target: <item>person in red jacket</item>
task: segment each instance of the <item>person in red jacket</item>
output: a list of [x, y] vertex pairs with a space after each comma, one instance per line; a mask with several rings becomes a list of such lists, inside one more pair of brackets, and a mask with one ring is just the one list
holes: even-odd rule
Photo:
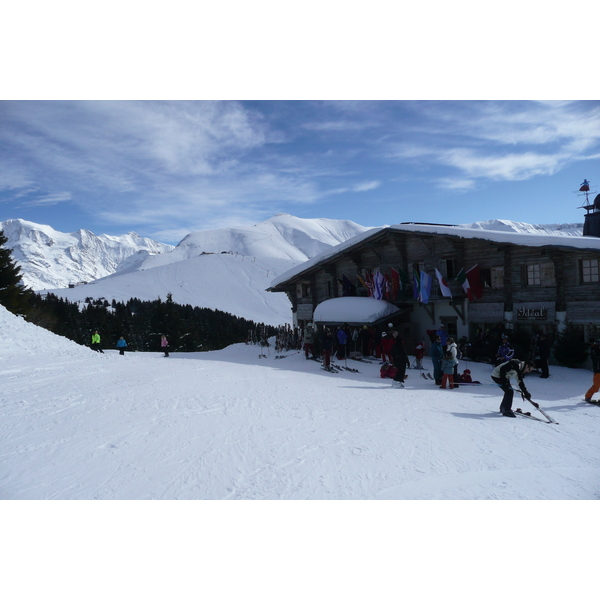
[[387, 362], [392, 362], [391, 350], [394, 345], [396, 341], [392, 336], [388, 336], [386, 333], [382, 333], [381, 346], [381, 357], [382, 361]]
[[600, 338], [594, 341], [591, 347], [591, 356], [594, 375], [593, 376], [593, 381], [592, 385], [585, 394], [584, 399], [585, 401], [590, 402], [600, 403], [600, 400], [592, 400], [593, 395], [600, 390]]

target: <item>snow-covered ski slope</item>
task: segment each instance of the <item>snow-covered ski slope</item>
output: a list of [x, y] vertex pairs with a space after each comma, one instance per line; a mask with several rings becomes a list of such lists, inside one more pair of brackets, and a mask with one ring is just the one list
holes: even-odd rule
[[[444, 390], [421, 378], [418, 370], [410, 370], [405, 389], [391, 389], [391, 381], [379, 378], [379, 365], [351, 361], [358, 372], [328, 373], [297, 351], [277, 360], [272, 347], [267, 358], [260, 358], [258, 346], [235, 345], [218, 352], [190, 354], [128, 354], [123, 357], [110, 349], [103, 356], [27, 323], [0, 307], [0, 328], [4, 333], [0, 352], [0, 446], [0, 498], [5, 499], [443, 499], [598, 499], [600, 495], [600, 447], [597, 441], [600, 411], [581, 399], [591, 383], [590, 371], [552, 367], [548, 381], [532, 376], [525, 379], [533, 397], [561, 425], [551, 425], [523, 418], [509, 419], [498, 415], [501, 391], [490, 383], [490, 365], [468, 363], [474, 377], [487, 385]], [[533, 408], [515, 398], [515, 407]]]
[[276, 258], [259, 258], [228, 254], [206, 254], [145, 270], [122, 274], [118, 273], [91, 283], [70, 289], [50, 290], [54, 294], [72, 301], [84, 301], [87, 297], [112, 299], [125, 302], [131, 298], [150, 301], [159, 298], [165, 300], [168, 293], [172, 294], [173, 300], [179, 304], [205, 307], [230, 313], [253, 321], [278, 326], [292, 321], [291, 305], [286, 295], [266, 292], [274, 275], [286, 270], [294, 262]]

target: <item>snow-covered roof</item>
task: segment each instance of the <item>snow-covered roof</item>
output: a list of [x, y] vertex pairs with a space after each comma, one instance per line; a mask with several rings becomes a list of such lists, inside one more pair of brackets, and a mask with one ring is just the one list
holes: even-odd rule
[[544, 247], [551, 246], [584, 250], [600, 251], [600, 238], [585, 236], [568, 236], [560, 235], [479, 229], [474, 229], [463, 226], [434, 225], [424, 224], [398, 224], [389, 226], [371, 229], [323, 252], [309, 260], [289, 270], [273, 280], [271, 284], [272, 289], [305, 271], [320, 264], [337, 255], [342, 254], [349, 249], [372, 238], [376, 237], [386, 230], [404, 232], [421, 233], [459, 237], [467, 239], [481, 239], [499, 243], [536, 247]]
[[314, 321], [321, 323], [346, 323], [350, 325], [363, 324], [371, 324], [388, 317], [396, 313], [400, 312], [396, 306], [384, 300], [380, 300], [370, 297], [341, 297], [327, 300], [319, 304], [314, 311]]

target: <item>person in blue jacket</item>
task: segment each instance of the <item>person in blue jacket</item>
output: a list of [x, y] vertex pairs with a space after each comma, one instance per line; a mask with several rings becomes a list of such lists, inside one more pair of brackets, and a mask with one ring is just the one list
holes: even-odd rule
[[119, 355], [124, 355], [127, 344], [123, 336], [121, 336], [117, 342], [116, 346], [119, 350]]
[[441, 337], [438, 335], [432, 343], [430, 349], [430, 356], [432, 361], [433, 367], [433, 375], [435, 382], [438, 386], [442, 384], [442, 380], [443, 374], [441, 364], [444, 357], [444, 350], [441, 341]]
[[343, 360], [346, 356], [346, 350], [348, 339], [348, 334], [346, 328], [348, 326], [340, 326], [337, 332], [337, 356], [338, 360]]

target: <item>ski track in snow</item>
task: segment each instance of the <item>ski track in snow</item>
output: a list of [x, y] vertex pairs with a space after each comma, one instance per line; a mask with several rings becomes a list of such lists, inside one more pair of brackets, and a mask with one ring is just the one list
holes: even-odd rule
[[[535, 398], [561, 425], [500, 417], [497, 411], [501, 394], [494, 385], [443, 391], [411, 369], [405, 390], [391, 389], [391, 380], [379, 378], [379, 364], [347, 361], [361, 372], [326, 373], [299, 352], [290, 352], [285, 359], [259, 358], [260, 348], [241, 344], [218, 352], [170, 355], [134, 353], [122, 357], [110, 349], [103, 356], [79, 347], [70, 355], [6, 353], [0, 356], [0, 374], [3, 384], [0, 394], [0, 498], [9, 499], [593, 499], [600, 497], [600, 449], [596, 441], [600, 410], [580, 400], [591, 381], [591, 372], [553, 367], [550, 381], [531, 376], [525, 381]], [[489, 380], [490, 365], [469, 364], [475, 379]]]

